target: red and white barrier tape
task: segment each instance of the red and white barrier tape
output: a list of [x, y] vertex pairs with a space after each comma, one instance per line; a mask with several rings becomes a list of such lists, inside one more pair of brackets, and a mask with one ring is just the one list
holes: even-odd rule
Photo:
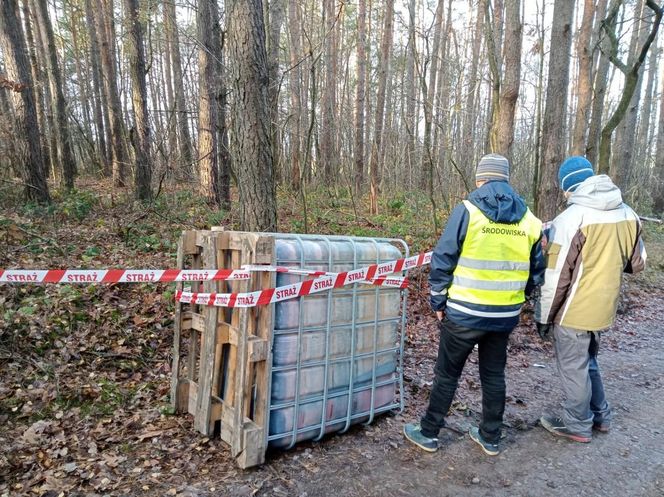
[[244, 293], [203, 293], [180, 291], [176, 292], [176, 300], [183, 303], [223, 307], [251, 307], [275, 303], [325, 291], [355, 283], [362, 283], [403, 289], [407, 287], [409, 282], [407, 278], [395, 277], [391, 278], [382, 277], [371, 280], [355, 281], [348, 281], [345, 272], [337, 275], [327, 276], [294, 284], [268, 289]]
[[0, 270], [0, 283], [16, 283], [20, 284], [41, 283], [129, 283], [164, 282], [197, 282], [221, 280], [249, 280], [252, 272], [265, 271], [297, 274], [316, 277], [299, 283], [254, 292], [222, 294], [177, 291], [176, 300], [185, 303], [230, 307], [249, 307], [269, 304], [316, 293], [356, 283], [370, 284], [398, 288], [406, 288], [408, 284], [407, 278], [386, 276], [430, 263], [432, 252], [428, 252], [384, 263], [374, 264], [363, 268], [337, 273], [280, 266], [268, 266], [250, 265], [238, 270], [220, 269], [206, 269], [182, 270], [178, 269], [154, 270], [149, 269], [139, 270], [110, 269], [106, 270]]

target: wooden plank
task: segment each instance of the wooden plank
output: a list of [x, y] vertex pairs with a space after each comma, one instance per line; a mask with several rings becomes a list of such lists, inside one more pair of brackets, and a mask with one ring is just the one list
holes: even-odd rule
[[[182, 234], [180, 238], [179, 249], [182, 248], [183, 254], [186, 255], [193, 255], [199, 253], [199, 247], [196, 243], [197, 239], [197, 232], [192, 230], [182, 231]], [[176, 266], [181, 269], [183, 266]]]
[[[197, 409], [194, 424], [195, 428], [201, 433], [210, 436], [214, 430], [211, 426], [211, 404], [212, 386], [215, 366], [216, 348], [216, 333], [206, 333], [201, 333], [201, 349], [199, 365]], [[203, 240], [202, 262], [206, 268], [217, 268], [217, 262], [216, 238], [208, 232]], [[216, 330], [218, 308], [213, 306], [205, 306], [203, 313], [205, 320], [205, 330]], [[214, 282], [204, 282], [204, 291], [209, 292], [214, 291]]]
[[189, 382], [188, 395], [188, 404], [187, 411], [195, 417], [197, 412], [198, 384], [191, 382]]
[[[181, 335], [183, 327], [182, 316], [182, 308], [183, 304], [176, 302], [175, 306], [174, 329], [171, 374], [171, 385], [170, 390], [171, 404], [176, 412], [183, 412], [186, 397], [181, 396], [185, 393], [180, 388], [180, 352], [182, 337]], [[181, 270], [184, 265], [185, 247], [184, 249], [186, 235], [183, 233], [179, 238], [176, 262], [176, 267]], [[177, 289], [181, 289], [182, 285], [178, 282]]]
[[268, 356], [268, 349], [269, 349], [267, 340], [255, 336], [249, 338], [248, 345], [248, 360], [253, 363], [266, 360]]
[[248, 422], [243, 426], [241, 431], [243, 439], [243, 445], [244, 449], [240, 455], [236, 459], [240, 467], [244, 469], [261, 464], [265, 461], [265, 450], [261, 442], [265, 437], [265, 429], [252, 422]]
[[191, 311], [187, 311], [182, 313], [182, 329], [193, 329], [201, 333], [205, 332], [205, 321], [204, 317], [200, 314]]

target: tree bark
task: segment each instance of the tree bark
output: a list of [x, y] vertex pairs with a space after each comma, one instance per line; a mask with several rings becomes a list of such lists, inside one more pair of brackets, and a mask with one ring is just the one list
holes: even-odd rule
[[[414, 171], [416, 160], [417, 121], [416, 110], [417, 87], [415, 75], [417, 51], [416, 40], [416, 0], [410, 0], [408, 6], [409, 19], [408, 24], [408, 40], [406, 60], [406, 106], [405, 125], [408, 138], [406, 165], [411, 175]], [[363, 26], [364, 29], [364, 20], [362, 20]]]
[[290, 124], [290, 142], [291, 178], [290, 183], [292, 188], [297, 192], [301, 187], [301, 177], [302, 173], [301, 160], [301, 155], [303, 147], [303, 108], [302, 79], [303, 75], [302, 66], [304, 62], [301, 39], [301, 19], [299, 3], [297, 0], [288, 0], [288, 23], [290, 59], [289, 83], [291, 108]]
[[213, 34], [213, 24], [217, 21], [211, 17], [216, 9], [212, 4], [217, 0], [201, 0], [198, 2], [197, 19], [199, 92], [198, 151], [198, 161], [200, 184], [200, 193], [212, 205], [220, 205], [221, 200], [218, 169], [217, 138], [217, 111], [216, 98], [217, 94], [215, 70], [217, 67], [214, 59], [218, 53]]
[[608, 40], [602, 37], [602, 25], [605, 19], [608, 0], [599, 0], [597, 10], [593, 38], [597, 42], [593, 45], [597, 59], [597, 67], [595, 71], [593, 88], [594, 88], [588, 133], [585, 151], [585, 156], [592, 164], [596, 164], [598, 154], [599, 136], [601, 128], [604, 103], [608, 81], [608, 74], [610, 63], [608, 55], [609, 48], [609, 44]]
[[655, 176], [653, 197], [654, 205], [654, 213], [664, 219], [664, 63], [662, 66], [660, 81], [660, 102], [657, 137], [657, 144], [655, 157], [654, 178]]
[[193, 159], [194, 155], [188, 122], [188, 118], [184, 87], [184, 83], [180, 50], [178, 31], [176, 19], [175, 0], [168, 0], [164, 2], [164, 8], [166, 12], [166, 33], [170, 49], [171, 65], [173, 71], [175, 104], [175, 112], [178, 131], [178, 141], [182, 165], [183, 164], [189, 171], [192, 167]]
[[231, 147], [232, 158], [238, 180], [240, 199], [240, 215], [241, 229], [251, 231], [276, 231], [277, 227], [275, 182], [269, 135], [268, 94], [268, 75], [264, 20], [260, 0], [229, 0], [226, 5], [228, 18], [229, 56], [231, 64], [232, 98], [232, 111], [234, 116], [232, 129], [234, 140]]
[[337, 104], [337, 94], [336, 90], [338, 66], [337, 13], [336, 0], [324, 0], [325, 38], [324, 44], [325, 50], [325, 85], [323, 89], [320, 136], [320, 146], [322, 166], [327, 185], [335, 177], [338, 169], [338, 152], [336, 148], [336, 124], [335, 115]]
[[512, 161], [512, 146], [514, 139], [515, 111], [517, 100], [519, 95], [521, 63], [522, 29], [520, 0], [506, 0], [505, 11], [506, 22], [503, 54], [504, 60], [504, 72], [498, 107], [495, 114], [495, 120], [490, 135], [495, 136], [494, 147], [495, 151]]
[[422, 75], [424, 102], [424, 128], [422, 162], [422, 173], [424, 176], [426, 189], [432, 199], [433, 197], [433, 175], [434, 167], [433, 152], [431, 149], [433, 112], [433, 108], [436, 91], [436, 83], [437, 71], [440, 55], [440, 42], [442, 30], [444, 6], [444, 0], [438, 0], [436, 10], [434, 16], [434, 33], [432, 50], [430, 56], [430, 69], [428, 85], [425, 82], [425, 74]]
[[67, 105], [64, 94], [64, 86], [57, 58], [54, 33], [48, 12], [46, 0], [35, 0], [38, 22], [46, 48], [46, 63], [48, 71], [48, 78], [51, 90], [52, 104], [55, 110], [55, 131], [57, 139], [60, 162], [63, 169], [63, 176], [64, 184], [67, 189], [73, 189], [76, 172], [76, 164], [73, 152], [66, 111]]
[[18, 15], [18, 6], [16, 0], [3, 0], [0, 4], [0, 46], [2, 50], [8, 78], [18, 85], [10, 92], [16, 121], [17, 138], [22, 142], [18, 145], [19, 153], [20, 167], [25, 185], [25, 196], [27, 200], [45, 203], [51, 201], [45, 175], [45, 168], [42, 155], [39, 134], [39, 129], [33, 91], [33, 82], [30, 69], [25, 42]]
[[380, 152], [382, 145], [383, 122], [385, 106], [387, 79], [390, 72], [389, 68], [391, 53], [393, 33], [394, 0], [386, 0], [385, 5], [385, 14], [381, 45], [380, 59], [378, 71], [378, 89], [376, 102], [374, 132], [374, 136], [371, 153], [370, 168], [370, 212], [377, 215], [378, 209], [378, 203], [380, 175]]
[[267, 44], [266, 48], [268, 59], [268, 75], [270, 84], [268, 90], [269, 119], [270, 127], [270, 136], [275, 175], [280, 169], [278, 165], [281, 163], [282, 150], [280, 132], [278, 124], [279, 95], [280, 89], [280, 71], [279, 64], [280, 42], [282, 26], [284, 21], [286, 5], [284, 0], [265, 0], [267, 7]]
[[132, 138], [131, 142], [135, 153], [135, 172], [134, 179], [135, 193], [138, 199], [144, 201], [151, 199], [152, 195], [151, 185], [152, 167], [150, 155], [150, 136], [147, 103], [146, 68], [145, 60], [143, 27], [139, 19], [139, 11], [138, 0], [124, 0], [125, 12], [129, 35], [129, 58], [132, 98], [135, 128], [132, 133]]
[[126, 187], [126, 180], [128, 160], [128, 152], [126, 146], [125, 128], [122, 115], [122, 105], [119, 94], [114, 42], [113, 0], [102, 0], [100, 12], [93, 10], [97, 31], [100, 41], [100, 49], [104, 87], [107, 98], [105, 102], [110, 123], [110, 132], [112, 157], [113, 163], [112, 167], [113, 181], [115, 187]]
[[593, 51], [590, 45], [591, 40], [593, 20], [595, 9], [596, 0], [585, 0], [582, 23], [578, 33], [577, 50], [577, 54], [579, 61], [577, 91], [577, 106], [573, 131], [572, 144], [571, 151], [573, 155], [583, 155], [586, 148], [586, 134], [590, 117], [592, 94], [592, 73]]
[[551, 33], [551, 43], [545, 109], [543, 120], [542, 141], [542, 151], [540, 171], [540, 182], [538, 186], [538, 217], [544, 220], [550, 220], [554, 218], [557, 212], [557, 201], [559, 194], [557, 183], [557, 170], [564, 157], [565, 149], [567, 94], [569, 79], [569, 63], [571, 43], [571, 35], [573, 23], [574, 0], [555, 0]]
[[366, 33], [366, 0], [358, 0], [358, 33], [356, 45], [356, 90], [354, 110], [354, 187], [357, 194], [361, 193], [364, 180], [365, 132], [365, 101], [366, 79], [366, 66], [367, 62], [366, 49], [367, 38]]

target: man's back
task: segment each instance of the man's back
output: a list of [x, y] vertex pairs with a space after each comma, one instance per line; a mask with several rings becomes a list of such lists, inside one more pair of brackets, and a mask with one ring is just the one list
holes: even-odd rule
[[553, 221], [549, 234], [548, 259], [545, 283], [542, 288], [541, 309], [541, 322], [554, 322], [567, 327], [586, 330], [601, 330], [611, 325], [615, 316], [623, 271], [638, 272], [645, 267], [645, 252], [640, 245], [640, 224], [637, 215], [622, 200], [620, 191], [606, 175], [598, 175], [585, 180], [569, 197], [569, 207]]

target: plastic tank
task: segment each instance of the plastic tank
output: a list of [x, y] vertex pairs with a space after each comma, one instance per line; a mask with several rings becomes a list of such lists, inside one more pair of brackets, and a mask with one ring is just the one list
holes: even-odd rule
[[[401, 399], [397, 400], [397, 392], [402, 392], [401, 354], [403, 347], [403, 327], [405, 320], [405, 300], [402, 296], [403, 290], [362, 284], [356, 284], [334, 290], [275, 304], [269, 428], [268, 439], [271, 447], [291, 447], [298, 441], [320, 438], [327, 433], [346, 430], [352, 424], [372, 420], [375, 414], [403, 406]], [[402, 240], [275, 234], [276, 264], [282, 266], [337, 272], [355, 269], [408, 256], [408, 248]], [[278, 272], [276, 286], [296, 283], [303, 280], [302, 276]]]

